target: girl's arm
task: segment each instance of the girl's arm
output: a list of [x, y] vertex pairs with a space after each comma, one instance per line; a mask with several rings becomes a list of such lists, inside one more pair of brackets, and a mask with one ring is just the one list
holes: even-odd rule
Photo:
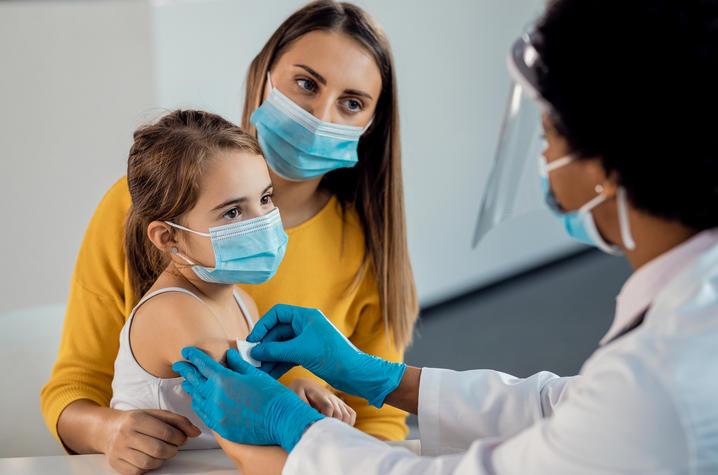
[[273, 446], [256, 446], [237, 444], [229, 441], [214, 433], [217, 440], [224, 451], [240, 470], [243, 475], [280, 475], [286, 462], [288, 455], [281, 447]]
[[178, 376], [171, 368], [172, 364], [183, 359], [181, 351], [184, 347], [193, 346], [200, 348], [216, 360], [223, 363], [226, 352], [230, 347], [234, 346], [234, 342], [223, 327], [212, 313], [207, 305], [191, 295], [178, 292], [167, 292], [150, 299], [137, 310], [130, 329], [130, 342], [134, 357], [141, 367], [156, 377], [167, 378]]

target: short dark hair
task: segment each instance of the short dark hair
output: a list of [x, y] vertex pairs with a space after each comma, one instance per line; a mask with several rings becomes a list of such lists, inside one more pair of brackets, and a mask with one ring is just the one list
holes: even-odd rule
[[554, 0], [537, 26], [537, 49], [543, 65], [538, 75], [540, 93], [554, 108], [556, 126], [579, 158], [599, 158], [607, 173], [614, 173], [634, 206], [657, 217], [678, 222], [698, 231], [718, 226], [718, 0]]

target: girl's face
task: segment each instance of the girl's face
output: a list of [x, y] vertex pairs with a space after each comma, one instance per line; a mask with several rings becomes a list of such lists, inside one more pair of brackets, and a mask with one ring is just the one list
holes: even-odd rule
[[[196, 231], [208, 232], [209, 228], [243, 221], [265, 215], [275, 208], [272, 198], [273, 189], [264, 157], [249, 152], [223, 151], [215, 154], [209, 162], [200, 182], [200, 192], [196, 205], [179, 219], [182, 225]], [[184, 231], [175, 231], [179, 250], [196, 263], [208, 267], [215, 267], [214, 256], [210, 238], [200, 236]]]
[[[367, 125], [373, 117], [382, 87], [381, 75], [378, 66], [368, 51], [356, 41], [342, 33], [323, 31], [315, 31], [306, 34], [294, 41], [278, 59], [270, 71], [272, 85], [297, 104], [321, 120], [332, 123], [363, 127]], [[271, 90], [266, 86], [264, 93], [265, 100]]]

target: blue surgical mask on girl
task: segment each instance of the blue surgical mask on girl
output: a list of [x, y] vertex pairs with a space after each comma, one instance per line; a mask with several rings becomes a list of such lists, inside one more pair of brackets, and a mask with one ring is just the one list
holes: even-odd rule
[[269, 165], [279, 176], [294, 181], [301, 181], [318, 177], [337, 169], [354, 167], [358, 161], [357, 151], [360, 138], [370, 124], [365, 127], [349, 126], [322, 121], [295, 103], [276, 88], [272, 86], [271, 79], [268, 74], [268, 85], [271, 90], [269, 96], [251, 116], [250, 121], [256, 127], [259, 142]]
[[[607, 200], [600, 185], [596, 187], [597, 196], [576, 211], [570, 212], [563, 211], [550, 187], [549, 173], [567, 165], [576, 159], [572, 156], [567, 156], [548, 163], [541, 155], [539, 166], [539, 172], [541, 180], [541, 187], [547, 204], [554, 214], [561, 220], [568, 235], [579, 242], [593, 246], [611, 255], [621, 255], [622, 251], [618, 246], [610, 244], [603, 238], [597, 228], [593, 217], [592, 210]], [[620, 231], [624, 245], [628, 250], [634, 250], [635, 246], [630, 229], [628, 217], [627, 201], [624, 187], [617, 190], [617, 201]]]
[[215, 267], [205, 267], [197, 264], [173, 248], [172, 252], [189, 264], [197, 277], [206, 282], [224, 284], [257, 284], [265, 282], [274, 276], [285, 254], [288, 237], [282, 226], [279, 210], [275, 209], [263, 216], [244, 221], [210, 228], [208, 233], [196, 231], [170, 222], [165, 222], [172, 227], [211, 239], [215, 260]]

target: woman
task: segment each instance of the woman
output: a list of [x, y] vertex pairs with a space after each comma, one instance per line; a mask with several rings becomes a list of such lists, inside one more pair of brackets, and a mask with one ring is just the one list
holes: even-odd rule
[[[512, 57], [516, 79], [545, 105], [543, 124], [546, 140], [541, 177], [547, 200], [571, 236], [612, 254], [623, 254], [635, 270], [619, 294], [613, 326], [576, 377], [559, 377], [545, 371], [524, 379], [489, 370], [458, 372], [441, 369], [416, 368], [375, 358], [352, 349], [317, 310], [279, 306], [260, 321], [247, 340], [261, 342], [250, 354], [263, 362], [262, 372], [247, 364], [233, 349], [226, 354], [230, 368], [222, 367], [195, 348], [183, 349], [183, 356], [192, 363], [178, 362], [173, 367], [187, 379], [195, 410], [223, 439], [224, 450], [240, 463], [259, 450], [233, 444], [280, 444], [290, 455], [272, 466], [286, 474], [323, 473], [362, 474], [713, 474], [718, 472], [718, 153], [715, 117], [718, 99], [718, 0], [555, 0], [533, 33], [516, 42]], [[380, 407], [384, 402], [419, 414], [423, 458], [374, 440], [305, 406], [273, 379], [289, 364], [301, 364], [342, 390], [360, 395]]]
[[[249, 67], [242, 128], [256, 133], [272, 171], [275, 204], [280, 208], [289, 240], [284, 260], [274, 277], [266, 284], [242, 286], [256, 302], [261, 314], [278, 302], [321, 308], [359, 349], [393, 361], [401, 361], [417, 315], [417, 302], [406, 241], [401, 170], [397, 100], [393, 61], [386, 36], [364, 11], [350, 4], [320, 1], [300, 9], [281, 25]], [[115, 467], [129, 454], [141, 453], [140, 462], [170, 457], [194, 430], [187, 420], [167, 412], [122, 412], [109, 409], [113, 365], [124, 320], [139, 299], [129, 283], [121, 235], [130, 200], [124, 177], [113, 186], [100, 204], [83, 241], [73, 279], [59, 355], [51, 377], [41, 395], [43, 412], [48, 426], [70, 452], [104, 452]], [[394, 409], [378, 410], [353, 397], [344, 398], [357, 413], [357, 428], [383, 439], [400, 439], [406, 436], [405, 413]], [[309, 373], [296, 370], [281, 380], [286, 384]], [[298, 121], [309, 127], [296, 129]]]

